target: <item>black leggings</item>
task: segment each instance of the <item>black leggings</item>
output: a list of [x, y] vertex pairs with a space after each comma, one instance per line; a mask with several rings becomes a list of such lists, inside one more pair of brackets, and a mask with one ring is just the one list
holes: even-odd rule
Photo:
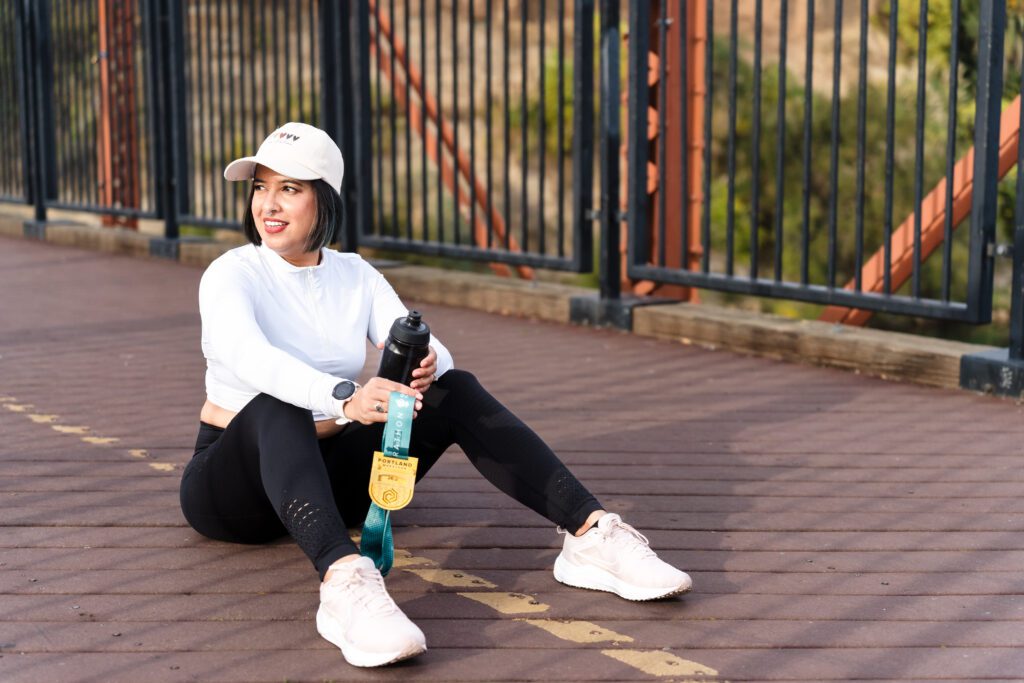
[[[323, 577], [331, 563], [357, 551], [345, 528], [361, 526], [369, 505], [368, 486], [373, 451], [379, 450], [384, 426], [352, 423], [337, 435], [318, 440], [311, 412], [261, 393], [246, 405], [224, 430], [201, 422], [195, 454], [183, 473], [180, 491], [181, 506], [186, 520], [196, 531], [212, 539], [245, 543], [265, 543], [289, 533]], [[417, 479], [422, 478], [451, 444], [459, 444], [475, 467], [499, 489], [561, 527], [576, 532], [591, 514], [602, 507], [540, 438], [480, 385], [471, 373], [453, 369], [440, 377], [424, 395], [423, 406], [412, 426], [410, 453], [419, 458]]]

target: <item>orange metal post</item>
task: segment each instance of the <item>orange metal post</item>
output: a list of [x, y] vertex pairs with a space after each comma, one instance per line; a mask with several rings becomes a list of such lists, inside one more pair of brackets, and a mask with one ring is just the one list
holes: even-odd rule
[[[648, 167], [648, 193], [665, 192], [666, 229], [665, 234], [666, 267], [683, 268], [684, 250], [681, 218], [686, 213], [688, 228], [685, 256], [687, 269], [699, 269], [702, 252], [700, 232], [702, 198], [701, 177], [702, 171], [705, 81], [706, 1], [686, 3], [686, 90], [684, 94], [678, 34], [670, 31], [665, 45], [658, 44], [656, 31], [651, 27], [653, 39], [648, 79], [652, 86], [652, 105], [658, 104], [657, 88], [667, 88], [665, 100], [666, 110], [660, 114], [665, 117], [665, 157]], [[696, 303], [699, 295], [695, 288], [672, 285], [659, 285], [651, 281], [627, 282], [622, 283], [636, 294], [644, 295], [653, 293]], [[650, 226], [630, 226], [630, 229], [644, 229], [650, 232], [650, 243], [655, 251], [659, 245], [657, 226], [659, 221], [658, 202], [654, 200]], [[649, 110], [648, 143], [656, 146], [659, 113], [653, 105]], [[664, 165], [665, 188], [657, 187], [658, 165]], [[665, 83], [657, 82], [660, 59], [665, 59]], [[682, 177], [684, 144], [688, 177], [685, 186]], [[682, 107], [686, 107], [687, 130], [682, 130]], [[653, 7], [651, 16], [659, 16], [660, 7]], [[677, 16], [673, 27], [679, 29], [681, 21]]]
[[[922, 262], [942, 244], [944, 237], [946, 184], [947, 179], [943, 178], [921, 202], [921, 258]], [[912, 212], [892, 235], [891, 287], [894, 292], [911, 277], [913, 270], [914, 239], [914, 216]], [[968, 215], [972, 204], [974, 153], [973, 146], [954, 166], [953, 179], [952, 225], [955, 230]], [[1021, 100], [1019, 96], [1002, 111], [1001, 119], [998, 169], [998, 177], [1002, 179], [1017, 161], [1019, 138], [1019, 121]], [[878, 250], [862, 267], [862, 290], [866, 292], [882, 292], [884, 285], [884, 248]], [[862, 326], [870, 319], [873, 312], [830, 305], [820, 316], [821, 321]], [[849, 281], [844, 289], [854, 290], [854, 281]]]
[[[140, 204], [138, 180], [139, 166], [134, 67], [135, 31], [135, 16], [134, 3], [129, 0], [97, 0], [99, 27], [99, 56], [100, 108], [97, 126], [97, 156], [100, 202], [104, 207], [137, 208]], [[137, 229], [137, 220], [133, 217], [108, 215], [103, 216], [102, 225]]]

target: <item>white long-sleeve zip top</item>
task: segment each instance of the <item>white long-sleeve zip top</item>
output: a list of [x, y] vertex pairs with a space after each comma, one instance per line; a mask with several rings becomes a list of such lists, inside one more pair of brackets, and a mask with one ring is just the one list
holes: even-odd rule
[[[386, 338], [394, 319], [407, 315], [407, 309], [383, 276], [358, 255], [324, 249], [318, 266], [295, 267], [265, 246], [247, 245], [230, 250], [210, 264], [200, 281], [199, 300], [202, 323], [202, 349], [207, 361], [206, 390], [210, 402], [237, 413], [258, 393], [266, 393], [283, 401], [311, 410], [316, 421], [341, 415], [341, 405], [330, 394], [340, 379], [356, 379], [364, 366], [367, 338], [375, 345]], [[438, 356], [438, 377], [454, 366], [449, 351], [432, 335], [431, 344]]]

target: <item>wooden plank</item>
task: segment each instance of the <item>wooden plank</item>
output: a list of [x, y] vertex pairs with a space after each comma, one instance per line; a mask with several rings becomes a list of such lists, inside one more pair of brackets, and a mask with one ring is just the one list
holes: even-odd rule
[[[137, 593], [160, 594], [197, 594], [229, 592], [247, 593], [286, 592], [312, 592], [318, 585], [312, 565], [301, 568], [278, 569], [273, 568], [241, 574], [233, 569], [175, 570], [96, 569], [85, 572], [33, 568], [26, 570], [0, 570], [0, 594], [40, 594], [86, 593], [118, 594]], [[834, 572], [788, 573], [692, 571], [695, 585], [703, 595], [739, 592], [769, 595], [860, 595], [883, 596], [893, 595], [946, 596], [983, 595], [995, 596], [1020, 594], [1020, 583], [1011, 572], [878, 573], [860, 574]], [[558, 588], [550, 570], [512, 570], [489, 569], [474, 571], [475, 575], [495, 584], [500, 591], [532, 594]], [[409, 571], [397, 571], [388, 580], [389, 591], [410, 593], [466, 591], [464, 587], [428, 583]]]
[[636, 669], [607, 658], [595, 649], [571, 650], [521, 650], [508, 652], [505, 658], [496, 658], [494, 649], [437, 648], [407, 662], [392, 667], [360, 670], [346, 664], [337, 650], [265, 651], [154, 653], [47, 653], [4, 656], [0, 661], [0, 678], [10, 683], [46, 680], [67, 680], [70, 674], [88, 680], [116, 680], [126, 674], [135, 679], [155, 683], [201, 680], [213, 683], [245, 681], [254, 682], [292, 680], [400, 681], [414, 679], [424, 681], [465, 681], [502, 680], [501, 671], [517, 671], [524, 675], [562, 681], [609, 681], [650, 680], [649, 676]]
[[[777, 513], [798, 510], [808, 513], [851, 513], [869, 510], [877, 514], [913, 514], [921, 509], [921, 500], [911, 497], [901, 498], [764, 496], [723, 495], [627, 495], [605, 494], [600, 499], [607, 509], [629, 515], [633, 511], [688, 513], [711, 512]], [[143, 492], [127, 490], [123, 491], [83, 491], [63, 492], [59, 497], [47, 492], [0, 492], [0, 505], [38, 509], [69, 507], [122, 506], [136, 508], [179, 509], [178, 491]], [[520, 510], [523, 506], [495, 488], [489, 491], [463, 492], [457, 495], [418, 491], [407, 510], [410, 515], [415, 510], [436, 509], [467, 509]], [[1024, 500], [1014, 497], [987, 497], [983, 498], [958, 498], [950, 503], [951, 509], [963, 514], [1024, 513]]]
[[[864, 595], [771, 595], [735, 593], [711, 594], [695, 592], [680, 598], [654, 603], [632, 603], [611, 595], [558, 587], [533, 593], [536, 600], [550, 607], [542, 615], [547, 618], [588, 620], [598, 623], [616, 620], [642, 620], [661, 625], [662, 629], [693, 628], [689, 623], [725, 620], [762, 621], [766, 630], [781, 621], [860, 621], [878, 624], [900, 621], [941, 623], [1003, 621], [1024, 622], [1024, 595], [989, 596], [977, 595], [926, 597], [899, 595], [884, 596]], [[50, 595], [12, 594], [1, 597], [7, 615], [3, 621], [152, 621], [311, 620], [317, 607], [314, 579], [306, 592], [247, 593], [231, 592], [229, 584], [222, 593], [184, 594], [87, 594], [70, 592]], [[485, 605], [450, 593], [417, 591], [412, 593], [395, 591], [395, 599], [413, 620], [436, 617], [458, 609], [461, 618], [492, 619], [496, 613]]]
[[[861, 532], [784, 532], [770, 533], [732, 531], [725, 533], [706, 531], [671, 531], [651, 534], [655, 548], [665, 551], [686, 551], [711, 550], [792, 552], [865, 551], [917, 552], [922, 551], [1007, 551], [1024, 550], [1024, 540], [1017, 534], [998, 532], [898, 532], [865, 534]], [[185, 526], [178, 528], [144, 527], [7, 527], [0, 537], [0, 547], [188, 547], [219, 543], [204, 538]], [[451, 527], [399, 527], [395, 528], [396, 548], [492, 548], [496, 547], [553, 549], [559, 546], [560, 538], [553, 528], [518, 528], [496, 527], [465, 528]]]
[[[946, 513], [887, 513], [851, 512], [833, 516], [811, 513], [780, 512], [773, 514], [738, 512], [711, 513], [701, 512], [649, 512], [639, 509], [628, 514], [628, 521], [648, 534], [658, 531], [757, 532], [906, 532], [1024, 531], [1024, 513], [987, 514]], [[133, 508], [124, 506], [99, 508], [87, 506], [71, 507], [64, 509], [9, 506], [0, 509], [0, 526], [40, 526], [47, 527], [80, 526], [181, 527], [185, 521], [178, 506]], [[423, 508], [399, 511], [392, 516], [394, 526], [442, 526], [472, 528], [500, 526], [550, 528], [552, 524], [536, 513], [520, 506], [509, 509], [467, 508]]]
[[[645, 620], [602, 620], [602, 626], [631, 640], [579, 643], [581, 647], [607, 647], [628, 642], [633, 647], [657, 649], [739, 649], [800, 647], [811, 648], [973, 648], [983, 643], [991, 647], [1024, 648], [1024, 632], [1019, 621], [994, 621], [970, 623], [946, 623], [930, 621], [907, 621], [882, 624], [853, 621], [821, 621], [809, 620], [775, 621], [769, 630], [757, 621], [691, 622], [684, 628], [666, 628], [665, 622]], [[291, 620], [179, 621], [111, 621], [21, 622], [0, 624], [0, 639], [6, 650], [30, 653], [61, 652], [215, 652], [282, 650], [330, 650], [333, 646], [318, 636], [305, 618]], [[549, 633], [522, 618], [496, 616], [491, 619], [459, 618], [457, 611], [449, 616], [416, 619], [430, 647], [510, 649], [527, 648], [547, 649], [560, 646]], [[531, 620], [547, 622], [542, 616]]]
[[[768, 481], [720, 481], [716, 480], [638, 481], [590, 478], [582, 482], [595, 494], [668, 495], [779, 495], [821, 497], [839, 496], [868, 497], [914, 496], [921, 500], [936, 499], [1011, 497], [1024, 494], [1024, 483], [1010, 482], [967, 482], [957, 483], [905, 482], [850, 482], [846, 483], [795, 481], [782, 482]], [[417, 486], [417, 490], [451, 494], [465, 492], [474, 493], [492, 490], [492, 486], [481, 478], [447, 478], [439, 476], [427, 476]]]
[[70, 477], [49, 477], [45, 476], [31, 477], [0, 477], [0, 492], [44, 492], [55, 494], [66, 492], [100, 492], [149, 491], [159, 492], [178, 491], [181, 476], [164, 476], [169, 473], [154, 471], [154, 475], [147, 475], [128, 478], [122, 477], [92, 477], [88, 476]]
[[[833, 482], [805, 482], [681, 480], [677, 482], [643, 481], [622, 481], [611, 479], [589, 479], [583, 483], [597, 495], [663, 495], [667, 496], [706, 495], [868, 498], [913, 497], [920, 500], [939, 499], [993, 499], [1019, 497], [1024, 493], [1024, 484], [1015, 482], [992, 483], [868, 482], [837, 483]], [[152, 474], [126, 477], [102, 477], [82, 476], [50, 477], [45, 475], [0, 477], [0, 492], [99, 492], [152, 491], [176, 492], [180, 481], [180, 473], [156, 471]], [[483, 477], [451, 478], [430, 475], [417, 485], [417, 491], [449, 495], [460, 493], [486, 493], [495, 490]]]
[[[642, 457], [633, 463], [633, 454], [618, 454], [617, 462], [583, 463], [571, 455], [565, 458], [581, 480], [701, 480], [746, 481], [751, 480], [845, 482], [871, 481], [886, 482], [954, 482], [991, 483], [998, 481], [1021, 483], [1024, 478], [1008, 459], [1004, 466], [980, 462], [978, 458], [966, 456], [953, 460], [931, 462], [923, 458], [912, 460], [905, 455], [899, 465], [875, 465], [860, 463], [854, 466], [829, 465], [817, 459], [791, 457], [774, 453], [771, 463], [751, 462], [748, 458], [718, 455], [714, 464], [695, 463], [689, 454], [668, 455], [674, 462], [660, 464], [644, 463]], [[173, 462], [178, 470], [183, 459], [166, 455], [137, 458], [111, 450], [103, 450], [102, 456], [71, 460], [54, 460], [44, 457], [0, 461], [0, 476], [78, 476], [86, 470], [93, 476], [139, 476], [153, 473], [145, 467], [154, 461]], [[470, 463], [451, 453], [433, 469], [431, 477], [478, 479], [480, 475]]]
[[[983, 572], [1018, 572], [1024, 561], [1024, 551], [882, 551], [854, 552], [841, 550], [790, 552], [748, 550], [741, 553], [725, 550], [704, 549], [698, 552], [665, 551], [664, 555], [692, 572], [707, 571], [774, 572], [908, 573]], [[246, 571], [277, 567], [305, 567], [308, 561], [296, 545], [284, 541], [270, 546], [243, 546], [213, 543], [193, 546], [185, 551], [179, 548], [94, 547], [90, 548], [5, 548], [0, 568], [11, 570], [49, 569], [53, 570], [134, 569], [189, 569]], [[425, 558], [446, 569], [474, 571], [484, 569], [549, 570], [558, 554], [558, 549], [493, 548], [453, 549], [415, 548], [415, 556]]]

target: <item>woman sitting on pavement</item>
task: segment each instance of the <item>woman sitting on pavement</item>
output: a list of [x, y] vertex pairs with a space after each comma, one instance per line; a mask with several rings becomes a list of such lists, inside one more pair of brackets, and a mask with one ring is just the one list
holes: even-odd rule
[[373, 454], [381, 443], [390, 392], [400, 392], [416, 400], [410, 452], [420, 460], [416, 479], [422, 478], [450, 445], [458, 444], [476, 468], [498, 488], [568, 532], [555, 565], [555, 579], [569, 585], [613, 592], [629, 600], [651, 600], [689, 591], [690, 577], [657, 558], [644, 537], [614, 514], [607, 513], [538, 436], [495, 399], [468, 372], [454, 369], [451, 353], [435, 337], [410, 386], [375, 377], [360, 386], [354, 380], [364, 366], [366, 339], [381, 347], [393, 322], [408, 311], [383, 276], [357, 255], [326, 249], [342, 220], [343, 158], [327, 133], [306, 124], [288, 123], [269, 135], [254, 156], [235, 160], [224, 171], [226, 180], [252, 180], [243, 231], [252, 244], [233, 249], [215, 260], [203, 274], [199, 292], [203, 352], [207, 361], [206, 390], [195, 454], [181, 478], [181, 506], [188, 523], [203, 536], [229, 542], [263, 543], [289, 534], [313, 563], [321, 579], [317, 628], [322, 636], [339, 647], [349, 664], [379, 667], [426, 651], [425, 637], [388, 596], [380, 571], [351, 541], [346, 528], [362, 525], [369, 506], [368, 485]]

